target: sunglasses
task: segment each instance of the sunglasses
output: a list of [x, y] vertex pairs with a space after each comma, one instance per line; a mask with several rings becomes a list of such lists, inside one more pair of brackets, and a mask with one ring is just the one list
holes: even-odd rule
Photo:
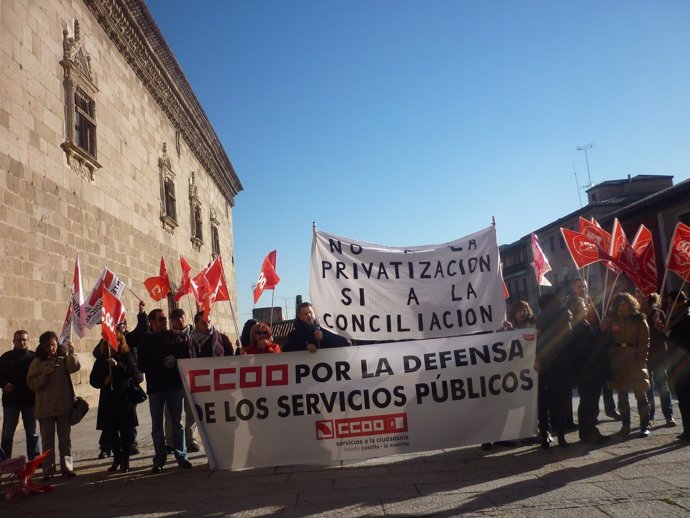
[[156, 320], [159, 322], [164, 322], [168, 320], [168, 318], [166, 317], [160, 317]]
[[256, 334], [257, 337], [266, 337], [270, 336], [270, 333], [267, 331], [258, 331]]

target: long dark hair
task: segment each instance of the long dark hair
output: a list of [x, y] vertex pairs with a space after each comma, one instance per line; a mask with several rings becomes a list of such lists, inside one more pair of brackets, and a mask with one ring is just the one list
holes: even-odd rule
[[259, 322], [253, 319], [249, 319], [244, 324], [240, 339], [240, 342], [243, 347], [247, 347], [250, 343], [250, 333], [253, 326]]

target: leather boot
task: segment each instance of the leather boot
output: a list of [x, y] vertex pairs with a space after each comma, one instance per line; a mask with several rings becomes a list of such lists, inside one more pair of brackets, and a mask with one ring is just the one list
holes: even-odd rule
[[109, 472], [113, 472], [117, 470], [121, 463], [121, 459], [119, 455], [115, 454], [113, 457], [113, 462], [111, 466], [106, 470]]
[[121, 464], [121, 468], [120, 468], [122, 473], [126, 473], [130, 471], [129, 461], [129, 457], [130, 456], [127, 455], [123, 456]]

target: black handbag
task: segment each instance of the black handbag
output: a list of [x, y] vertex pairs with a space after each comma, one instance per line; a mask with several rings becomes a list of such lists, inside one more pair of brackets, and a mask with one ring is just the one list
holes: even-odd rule
[[87, 401], [80, 397], [76, 396], [74, 399], [72, 409], [70, 415], [70, 425], [74, 426], [80, 422], [87, 413], [89, 409], [89, 405]]
[[145, 391], [141, 387], [139, 383], [132, 379], [129, 384], [127, 391], [127, 396], [130, 402], [136, 405], [145, 402], [147, 399], [147, 395]]

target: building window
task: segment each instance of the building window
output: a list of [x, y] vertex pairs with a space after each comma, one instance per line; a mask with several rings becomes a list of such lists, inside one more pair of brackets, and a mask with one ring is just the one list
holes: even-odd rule
[[200, 241], [203, 241], [203, 230], [202, 223], [201, 206], [195, 206], [194, 209], [193, 233], [193, 237]]
[[159, 167], [160, 187], [161, 211], [160, 219], [164, 230], [173, 235], [175, 229], [178, 225], [177, 220], [175, 187], [175, 174], [172, 168], [170, 158], [167, 153], [167, 145], [163, 142], [163, 150], [158, 162]]
[[216, 215], [216, 211], [212, 208], [210, 210], [211, 231], [212, 239], [212, 253], [214, 257], [220, 256], [220, 250], [219, 227], [220, 223]]
[[175, 189], [173, 181], [171, 179], [167, 179], [164, 183], [164, 187], [165, 205], [166, 213], [171, 219], [176, 221], [176, 206]]
[[94, 157], [96, 156], [96, 132], [95, 109], [95, 103], [81, 88], [77, 88], [74, 93], [74, 143], [80, 148]]
[[202, 214], [201, 203], [198, 194], [198, 187], [195, 181], [195, 173], [192, 171], [189, 186], [190, 209], [191, 223], [191, 239], [192, 247], [199, 252], [203, 244], [203, 233]]
[[65, 141], [60, 145], [66, 154], [68, 164], [72, 170], [88, 180], [93, 182], [95, 170], [101, 167], [97, 160], [97, 133], [95, 96], [98, 92], [92, 73], [90, 56], [84, 51], [80, 37], [79, 23], [74, 21], [74, 34], [71, 38], [67, 29], [63, 30], [63, 59], [59, 62], [63, 68], [63, 78], [65, 109]]

